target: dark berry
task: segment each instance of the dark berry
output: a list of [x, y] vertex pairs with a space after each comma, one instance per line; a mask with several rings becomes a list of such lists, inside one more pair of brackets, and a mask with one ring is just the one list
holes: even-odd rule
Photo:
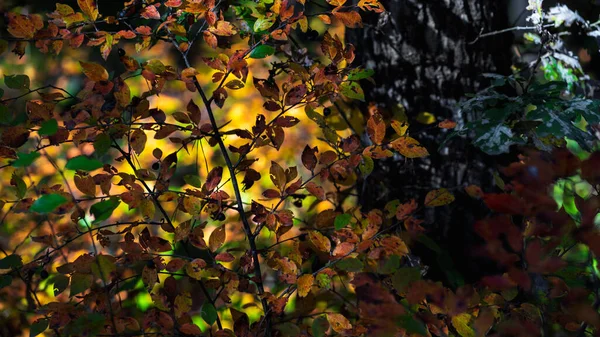
[[329, 108], [324, 108], [323, 112], [325, 117], [329, 117], [327, 116], [331, 115], [331, 109]]
[[46, 279], [49, 275], [48, 271], [44, 270], [42, 270], [40, 274], [41, 279]]
[[118, 55], [121, 57], [125, 56], [126, 54], [125, 50], [121, 48], [119, 48], [118, 51]]
[[158, 162], [154, 162], [151, 167], [152, 169], [156, 171], [157, 169], [158, 171], [160, 167], [160, 163]]
[[216, 218], [219, 221], [224, 221], [226, 218], [224, 213], [219, 213]]

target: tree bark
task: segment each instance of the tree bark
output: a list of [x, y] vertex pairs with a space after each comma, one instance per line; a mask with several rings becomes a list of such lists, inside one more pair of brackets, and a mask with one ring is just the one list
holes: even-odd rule
[[427, 112], [434, 114], [437, 120], [452, 119], [460, 124], [475, 117], [464, 115], [458, 108], [458, 103], [466, 94], [475, 92], [486, 85], [480, 74], [492, 72], [510, 74], [512, 34], [496, 35], [475, 41], [480, 33], [493, 31], [511, 26], [507, 19], [508, 0], [383, 0], [387, 13], [364, 17], [365, 29], [348, 31], [348, 41], [356, 46], [357, 62], [375, 70], [375, 84], [363, 83], [368, 102], [374, 102], [389, 114], [400, 104], [404, 107], [410, 124], [409, 133], [429, 150], [430, 156], [425, 159], [408, 160], [401, 158], [393, 158], [379, 163], [374, 171], [360, 186], [360, 202], [365, 210], [382, 206], [388, 201], [395, 199], [406, 200], [417, 197], [422, 201], [428, 191], [441, 187], [450, 188], [458, 200], [449, 206], [426, 210], [425, 222], [429, 235], [452, 249], [453, 261], [469, 253], [477, 239], [472, 230], [472, 225], [476, 219], [484, 216], [484, 205], [466, 196], [462, 187], [473, 183], [489, 191], [494, 183], [492, 173], [497, 159], [485, 155], [470, 145], [467, 139], [455, 139], [446, 146], [438, 148], [449, 132], [433, 125], [423, 125], [414, 120], [418, 113]]

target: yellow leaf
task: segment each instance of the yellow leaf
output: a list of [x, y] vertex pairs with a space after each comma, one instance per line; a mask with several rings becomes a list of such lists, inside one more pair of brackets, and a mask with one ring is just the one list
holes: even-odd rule
[[191, 297], [189, 293], [186, 292], [179, 295], [175, 298], [174, 305], [175, 316], [178, 318], [182, 316], [183, 314], [188, 313], [191, 308], [192, 301]]
[[150, 200], [146, 199], [142, 199], [140, 203], [139, 208], [140, 212], [144, 218], [153, 218], [155, 213], [155, 207], [154, 203]]
[[99, 13], [96, 5], [95, 0], [77, 0], [79, 6], [82, 11], [93, 21], [95, 21], [98, 17]]
[[399, 136], [403, 136], [405, 135], [409, 125], [405, 122], [400, 122], [396, 120], [392, 120], [391, 123], [392, 128], [394, 129]]
[[428, 207], [434, 207], [441, 206], [449, 204], [455, 200], [455, 198], [445, 187], [440, 189], [432, 190], [426, 196], [424, 204]]
[[352, 329], [352, 326], [348, 319], [343, 316], [343, 315], [335, 313], [330, 313], [326, 315], [329, 322], [333, 330], [339, 333], [341, 333], [347, 330]]
[[309, 293], [312, 286], [314, 282], [314, 278], [312, 274], [308, 274], [306, 275], [302, 275], [302, 276], [298, 278], [297, 283], [298, 290], [298, 294], [300, 297], [304, 297]]
[[432, 114], [428, 112], [420, 112], [416, 117], [416, 119], [419, 123], [428, 125], [434, 123], [435, 121], [435, 116]]
[[427, 149], [421, 146], [419, 142], [415, 139], [411, 137], [401, 137], [391, 142], [390, 144], [394, 150], [398, 151], [399, 153], [408, 158], [418, 158], [428, 156], [429, 154]]
[[206, 266], [207, 265], [205, 261], [201, 258], [197, 258], [189, 262], [186, 266], [186, 273], [191, 277], [197, 280], [201, 279], [203, 274], [203, 270]]
[[452, 324], [457, 331], [461, 337], [475, 337], [475, 332], [469, 325], [469, 323], [471, 319], [471, 315], [467, 313], [463, 313], [461, 314], [453, 317], [452, 320]]
[[321, 234], [320, 232], [316, 231], [310, 231], [308, 235], [310, 242], [320, 251], [329, 253], [331, 249], [331, 243], [329, 239]]
[[79, 62], [83, 70], [84, 74], [91, 80], [95, 82], [104, 81], [108, 80], [109, 76], [108, 73], [104, 67], [96, 63], [90, 63], [81, 61]]

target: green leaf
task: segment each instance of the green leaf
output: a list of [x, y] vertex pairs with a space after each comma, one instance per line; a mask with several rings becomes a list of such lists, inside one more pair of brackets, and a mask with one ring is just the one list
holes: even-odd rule
[[337, 268], [349, 272], [358, 272], [363, 270], [364, 266], [364, 264], [359, 260], [355, 258], [345, 258], [337, 263]]
[[25, 183], [22, 178], [14, 173], [12, 174], [11, 181], [17, 186], [15, 186], [17, 194], [17, 195], [20, 199], [24, 197], [26, 193], [27, 189], [27, 187]]
[[97, 135], [95, 140], [94, 141], [93, 145], [95, 150], [98, 155], [103, 155], [107, 153], [110, 148], [111, 144], [111, 140], [109, 135], [105, 133], [104, 133]]
[[120, 204], [120, 200], [116, 197], [111, 197], [110, 199], [99, 202], [91, 206], [90, 211], [95, 218], [94, 224], [98, 223], [107, 219], [111, 216], [113, 212]]
[[0, 289], [4, 288], [5, 287], [10, 286], [12, 282], [12, 276], [8, 275], [0, 275]]
[[330, 289], [331, 287], [331, 278], [325, 274], [323, 273], [319, 273], [321, 274], [318, 274], [315, 280], [318, 286], [319, 287], [325, 289]]
[[210, 302], [206, 302], [202, 305], [201, 312], [201, 316], [202, 318], [207, 324], [212, 326], [216, 321], [218, 317], [218, 314], [216, 309]]
[[281, 334], [281, 336], [285, 336], [294, 337], [301, 335], [301, 331], [298, 325], [294, 323], [290, 322], [286, 322], [282, 324], [278, 324], [276, 328]]
[[324, 337], [326, 333], [329, 328], [329, 323], [325, 316], [321, 316], [313, 320], [312, 327], [312, 335], [315, 337]]
[[71, 276], [70, 285], [71, 283], [70, 290], [70, 297], [74, 296], [81, 293], [90, 288], [93, 280], [92, 275], [79, 273], [75, 273]]
[[400, 257], [397, 255], [392, 255], [385, 261], [384, 265], [379, 268], [379, 272], [384, 275], [391, 274], [398, 270], [400, 266]]
[[275, 48], [269, 45], [263, 45], [260, 45], [253, 49], [249, 56], [251, 58], [257, 59], [261, 59], [274, 54], [275, 52]]
[[403, 293], [407, 292], [409, 285], [413, 282], [421, 279], [421, 273], [419, 268], [411, 267], [405, 267], [397, 270], [392, 277], [392, 283], [394, 287], [399, 293]]
[[356, 68], [351, 71], [348, 75], [348, 80], [355, 81], [363, 79], [370, 78], [374, 75], [375, 71], [372, 69], [364, 69]]
[[93, 274], [97, 277], [103, 279], [101, 280], [108, 281], [110, 278], [110, 274], [116, 270], [115, 260], [114, 257], [106, 255], [98, 255], [96, 258], [96, 262], [92, 263], [91, 269]]
[[188, 184], [194, 187], [201, 188], [202, 185], [200, 177], [196, 174], [188, 174], [183, 177], [184, 181]]
[[47, 194], [43, 195], [34, 202], [30, 208], [30, 212], [31, 211], [44, 214], [53, 212], [55, 210], [60, 206], [68, 202], [68, 199], [61, 195], [52, 193], [53, 194]]
[[350, 222], [351, 218], [351, 214], [339, 214], [341, 215], [337, 215], [334, 221], [334, 226], [336, 230], [338, 230], [342, 229], [347, 226]]
[[12, 162], [11, 165], [16, 168], [21, 167], [27, 167], [31, 165], [35, 160], [41, 156], [38, 152], [24, 153], [20, 152], [18, 153], [17, 154], [17, 159]]
[[44, 122], [41, 126], [38, 132], [41, 136], [51, 136], [55, 134], [58, 130], [58, 123], [56, 119], [48, 119], [50, 120]]
[[63, 292], [69, 285], [70, 281], [68, 276], [61, 274], [55, 274], [53, 278], [53, 288], [54, 296], [56, 296]]
[[368, 176], [373, 171], [374, 167], [374, 162], [372, 158], [367, 156], [362, 156], [362, 160], [359, 164], [359, 169], [362, 175], [364, 176]]
[[346, 97], [352, 99], [356, 99], [362, 101], [365, 99], [363, 90], [359, 83], [357, 82], [343, 82], [340, 86], [340, 92]]
[[28, 76], [26, 75], [6, 75], [5, 74], [4, 79], [6, 86], [12, 89], [24, 89], [29, 90], [30, 86], [30, 80]]
[[441, 253], [443, 251], [442, 250], [437, 244], [437, 243], [427, 236], [423, 234], [422, 234], [416, 239], [428, 248], [432, 250], [437, 253]]
[[6, 256], [2, 259], [0, 259], [0, 269], [9, 269], [18, 268], [22, 266], [22, 261], [21, 256], [14, 254]]
[[92, 171], [100, 168], [103, 166], [101, 162], [95, 159], [87, 158], [89, 157], [81, 155], [76, 157], [69, 159], [66, 165], [66, 169], [73, 170]]
[[419, 334], [423, 336], [427, 336], [427, 330], [425, 326], [421, 321], [416, 319], [411, 315], [405, 315], [397, 317], [396, 324], [400, 327], [406, 330], [407, 333], [412, 334]]
[[31, 326], [30, 328], [30, 332], [29, 337], [34, 337], [40, 334], [45, 331], [48, 327], [48, 319], [42, 318], [44, 319], [39, 319], [34, 322]]

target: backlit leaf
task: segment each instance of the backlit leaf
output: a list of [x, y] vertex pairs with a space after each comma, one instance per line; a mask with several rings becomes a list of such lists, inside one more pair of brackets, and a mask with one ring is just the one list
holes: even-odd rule
[[82, 61], [79, 61], [85, 75], [91, 80], [95, 82], [107, 81], [109, 77], [108, 73], [104, 67], [96, 63], [90, 63]]

